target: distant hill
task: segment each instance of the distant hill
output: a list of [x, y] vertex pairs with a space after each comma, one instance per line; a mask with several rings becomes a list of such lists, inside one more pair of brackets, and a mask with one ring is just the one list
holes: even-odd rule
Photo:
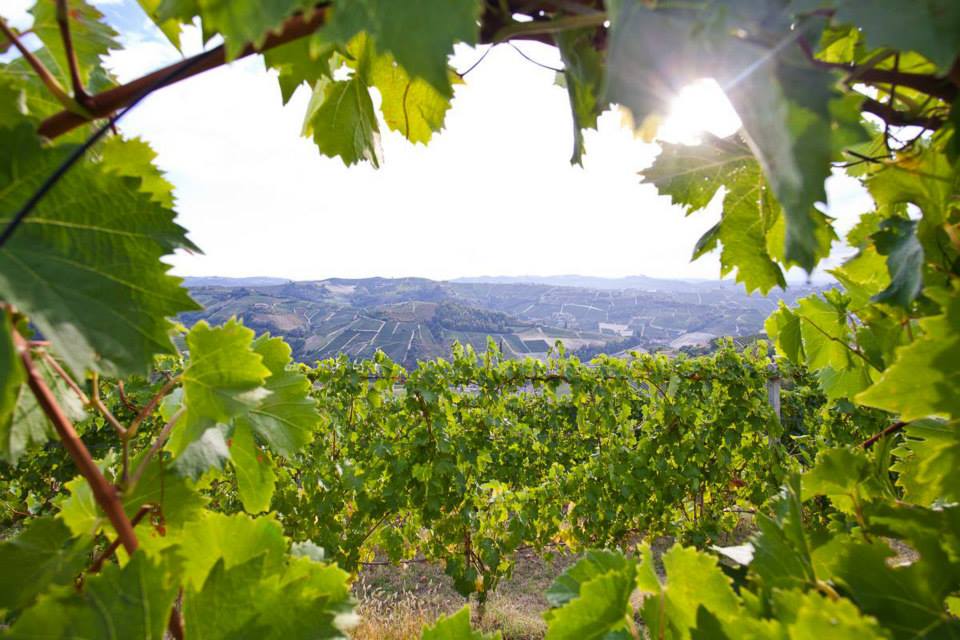
[[237, 287], [260, 286], [269, 286], [281, 284], [286, 284], [292, 282], [288, 279], [269, 277], [200, 277], [188, 276], [184, 278], [184, 284], [189, 288], [204, 287], [208, 286], [219, 287]]
[[[189, 325], [203, 318], [218, 324], [236, 315], [255, 330], [284, 336], [293, 348], [296, 359], [309, 363], [343, 353], [352, 358], [370, 358], [378, 349], [408, 367], [415, 367], [418, 360], [447, 356], [454, 341], [484, 351], [492, 338], [507, 357], [544, 357], [557, 342], [586, 359], [600, 353], [616, 353], [631, 349], [666, 350], [703, 345], [720, 336], [744, 337], [761, 333], [764, 320], [782, 298], [789, 303], [812, 289], [792, 286], [788, 293], [772, 292], [770, 296], [746, 295], [740, 287], [724, 282], [670, 281], [639, 276], [613, 280], [562, 275], [536, 283], [522, 282], [522, 278], [498, 278], [437, 281], [421, 278], [333, 279], [299, 282], [275, 278], [189, 278], [186, 283], [205, 310], [182, 315], [181, 320]], [[559, 283], [594, 283], [596, 287]]]
[[456, 283], [524, 284], [538, 284], [552, 286], [562, 286], [609, 290], [636, 289], [666, 291], [689, 291], [704, 287], [715, 288], [737, 286], [725, 281], [708, 281], [653, 278], [641, 275], [613, 278], [573, 275], [558, 275], [554, 276], [485, 276], [458, 278], [450, 281]]

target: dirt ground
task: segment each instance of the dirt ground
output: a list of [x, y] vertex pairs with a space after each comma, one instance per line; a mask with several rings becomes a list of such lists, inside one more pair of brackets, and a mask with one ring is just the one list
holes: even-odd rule
[[[435, 621], [439, 616], [454, 613], [468, 602], [454, 590], [451, 579], [444, 574], [441, 565], [414, 563], [399, 567], [384, 565], [365, 567], [354, 585], [354, 594], [359, 603], [358, 612], [362, 620], [351, 636], [357, 640], [398, 640], [419, 639], [422, 627]], [[500, 630], [505, 640], [529, 640], [542, 638], [547, 630], [541, 614], [549, 607], [543, 593], [559, 575], [579, 557], [571, 554], [556, 554], [549, 560], [530, 553], [523, 553], [518, 556], [512, 577], [502, 581], [488, 600], [479, 627], [487, 631]], [[476, 600], [471, 600], [475, 624], [477, 620]]]

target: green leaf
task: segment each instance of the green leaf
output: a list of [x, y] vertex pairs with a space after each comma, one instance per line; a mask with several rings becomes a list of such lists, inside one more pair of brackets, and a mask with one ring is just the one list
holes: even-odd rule
[[[226, 438], [227, 427], [223, 425], [216, 425], [202, 428], [199, 432], [195, 423], [189, 423], [181, 433], [197, 436], [178, 453], [173, 465], [180, 474], [197, 482], [208, 470], [213, 469], [223, 470], [230, 457], [229, 445]], [[200, 421], [201, 425], [209, 424], [204, 421]], [[190, 420], [189, 413], [185, 419]]]
[[722, 245], [721, 258], [722, 273], [726, 274], [736, 269], [736, 280], [743, 283], [748, 293], [758, 289], [765, 294], [776, 285], [785, 289], [786, 283], [782, 269], [768, 254], [766, 246], [766, 236], [782, 213], [769, 191], [765, 180], [756, 163], [751, 163], [752, 167], [727, 178], [726, 185], [727, 193], [724, 199], [722, 220], [718, 238]]
[[267, 66], [277, 71], [283, 103], [287, 104], [297, 89], [305, 83], [312, 87], [323, 78], [332, 78], [330, 59], [334, 52], [333, 46], [327, 45], [316, 36], [301, 38], [264, 52], [264, 60]]
[[589, 29], [564, 31], [556, 34], [555, 39], [564, 64], [563, 77], [568, 94], [573, 116], [574, 148], [570, 164], [581, 164], [584, 151], [583, 129], [596, 129], [598, 115], [603, 111], [605, 106], [601, 101], [604, 79], [603, 60], [594, 43], [595, 30]]
[[889, 637], [874, 618], [863, 615], [851, 601], [844, 598], [830, 599], [816, 592], [802, 592], [797, 590], [775, 592], [774, 597], [774, 605], [777, 618], [789, 629], [789, 638], [849, 638], [880, 639]]
[[698, 240], [691, 255], [691, 261], [696, 260], [716, 249], [719, 241], [719, 234], [723, 224], [719, 222], [706, 231]]
[[953, 638], [960, 632], [960, 622], [946, 614], [944, 601], [954, 580], [942, 570], [950, 568], [941, 562], [928, 565], [923, 559], [905, 566], [891, 566], [891, 557], [896, 555], [885, 542], [879, 539], [868, 545], [849, 539], [843, 544], [833, 545], [830, 565], [832, 581], [841, 586], [850, 599], [854, 601], [863, 613], [874, 616], [882, 626], [893, 631], [896, 638], [938, 637]]
[[329, 157], [340, 157], [347, 166], [366, 160], [376, 167], [380, 166], [382, 159], [379, 129], [367, 85], [355, 75], [352, 79], [344, 81], [329, 81], [322, 79], [316, 83], [304, 124], [303, 135], [312, 137], [319, 150]]
[[875, 302], [888, 303], [906, 307], [919, 295], [923, 285], [924, 251], [915, 233], [917, 222], [895, 217], [883, 221], [879, 232], [873, 235], [876, 248], [880, 255], [887, 256], [887, 265], [890, 276], [890, 285], [871, 299]]
[[[186, 590], [183, 609], [185, 630], [193, 637], [214, 639], [235, 637], [237, 631], [248, 625], [257, 614], [257, 604], [264, 598], [266, 590], [263, 585], [265, 556], [260, 554], [227, 570], [224, 559], [218, 558], [200, 590]], [[271, 637], [269, 628], [259, 628], [260, 637]]]
[[[71, 370], [81, 372], [90, 369], [109, 375], [145, 372], [155, 354], [176, 352], [168, 334], [171, 325], [167, 317], [199, 308], [180, 285], [180, 279], [167, 275], [168, 266], [160, 260], [177, 248], [191, 248], [181, 228], [173, 222], [174, 214], [137, 189], [132, 180], [108, 173], [88, 162], [80, 162], [40, 202], [0, 253], [0, 296], [28, 315], [43, 335], [53, 342]], [[0, 189], [4, 194], [0, 211], [0, 225], [6, 225], [17, 208], [27, 200], [70, 150], [69, 146], [43, 150], [29, 126], [14, 130], [0, 129], [0, 146], [18, 151], [0, 156]]]
[[933, 420], [922, 420], [909, 424], [905, 429], [906, 439], [894, 452], [898, 460], [890, 469], [898, 473], [897, 484], [903, 488], [905, 498], [920, 505], [928, 506], [939, 500], [947, 502], [960, 500], [960, 423], [945, 423]]
[[446, 114], [451, 105], [450, 98], [439, 91], [431, 84], [420, 78], [411, 78], [404, 68], [396, 64], [389, 55], [376, 55], [371, 63], [369, 80], [378, 90], [382, 98], [381, 107], [385, 122], [390, 129], [400, 133], [411, 142], [427, 144], [434, 133], [440, 131], [443, 127]]
[[195, 589], [200, 589], [217, 561], [222, 558], [226, 569], [242, 564], [259, 555], [265, 554], [264, 563], [267, 571], [273, 572], [282, 562], [287, 550], [287, 544], [280, 524], [271, 516], [252, 518], [243, 514], [227, 515], [206, 511], [201, 518], [185, 525], [181, 539], [181, 553], [184, 559], [183, 580]]
[[[107, 54], [109, 50], [120, 48], [116, 38], [118, 34], [102, 20], [104, 14], [83, 0], [72, 0], [69, 4], [69, 15], [68, 22], [76, 56], [81, 83], [87, 88], [96, 70], [102, 70], [101, 57]], [[37, 2], [31, 10], [34, 20], [32, 31], [43, 43], [49, 54], [44, 62], [57, 78], [64, 89], [71, 93], [72, 84], [69, 65], [64, 47], [59, 25], [56, 19], [57, 2]]]
[[922, 319], [919, 324], [924, 333], [910, 344], [896, 349], [896, 361], [885, 370], [875, 384], [855, 397], [857, 402], [900, 414], [900, 419], [906, 421], [937, 415], [960, 418], [960, 396], [955, 392], [960, 386], [960, 336], [956, 329], [960, 324], [960, 296], [955, 291], [942, 300], [943, 314]]
[[[0, 419], [0, 458], [14, 466], [31, 446], [40, 445], [57, 436], [51, 424], [28, 385], [24, 384], [19, 387], [14, 411], [4, 419]], [[74, 423], [80, 422], [86, 418], [82, 402], [45, 360], [36, 360], [35, 365], [66, 416]]]
[[348, 3], [337, 4], [330, 21], [323, 32], [327, 37], [345, 46], [359, 32], [366, 32], [373, 40], [377, 50], [391, 53], [399, 65], [412, 76], [422, 78], [445, 96], [452, 96], [448, 72], [447, 58], [453, 51], [455, 42], [476, 43], [481, 6], [477, 0], [422, 0], [410, 3], [397, 3], [390, 0], [354, 0]]
[[26, 380], [26, 373], [13, 343], [13, 324], [10, 315], [5, 312], [0, 312], [0, 438], [0, 458], [11, 459], [11, 443], [9, 437], [4, 437], [12, 428], [12, 421], [14, 412], [17, 407], [22, 385]]
[[775, 349], [794, 364], [801, 364], [805, 359], [803, 348], [800, 317], [789, 309], [784, 302], [780, 301], [777, 310], [770, 315], [765, 322], [765, 330], [770, 339], [774, 341]]
[[686, 637], [689, 631], [697, 627], [697, 613], [701, 606], [721, 621], [736, 618], [740, 612], [740, 606], [729, 579], [718, 566], [715, 557], [693, 549], [674, 545], [662, 557], [667, 578], [666, 584], [660, 586], [660, 591], [645, 601], [643, 612], [645, 621], [652, 633], [659, 633], [663, 638], [665, 625], [676, 630], [680, 637]]
[[630, 562], [622, 553], [605, 550], [588, 550], [584, 556], [578, 562], [558, 576], [545, 593], [546, 598], [551, 607], [559, 607], [578, 597], [583, 583], [611, 571], [626, 571]]
[[265, 335], [258, 338], [253, 345], [254, 351], [261, 356], [263, 365], [267, 367], [270, 373], [264, 388], [270, 393], [256, 406], [251, 408], [239, 418], [238, 422], [246, 425], [275, 451], [286, 457], [291, 457], [312, 439], [319, 422], [316, 401], [310, 396], [311, 384], [306, 376], [292, 369], [291, 347], [282, 339]]
[[924, 55], [943, 71], [948, 70], [960, 52], [960, 6], [950, 0], [875, 0], [867, 5], [856, 0], [836, 0], [835, 22], [856, 25], [862, 32], [867, 44], [871, 49], [884, 47], [905, 51], [915, 51]]
[[230, 455], [237, 478], [238, 490], [244, 509], [250, 513], [257, 513], [269, 510], [276, 483], [276, 477], [270, 459], [257, 448], [250, 427], [242, 421], [234, 430], [230, 444]]
[[225, 422], [237, 415], [256, 407], [268, 394], [262, 387], [271, 371], [263, 361], [263, 355], [254, 349], [254, 330], [245, 327], [234, 318], [220, 327], [211, 327], [204, 321], [197, 323], [185, 337], [190, 356], [189, 364], [182, 374], [184, 403], [189, 413], [214, 421]]
[[849, 363], [849, 332], [844, 308], [835, 304], [823, 297], [816, 295], [803, 298], [798, 301], [797, 314], [801, 321], [801, 333], [807, 359], [807, 366], [814, 370], [829, 367], [840, 369], [846, 368]]
[[[139, 180], [140, 191], [150, 194], [152, 200], [168, 208], [172, 208], [174, 204], [173, 185], [166, 180], [163, 173], [153, 163], [157, 155], [148, 143], [138, 138], [125, 139], [120, 136], [111, 136], [101, 146], [102, 158], [101, 162], [105, 170], [110, 173]], [[199, 252], [198, 248], [190, 242], [186, 248]]]
[[72, 586], [53, 591], [43, 596], [16, 621], [7, 637], [20, 639], [53, 638], [94, 638], [108, 640], [125, 640], [133, 638], [163, 638], [178, 587], [165, 564], [157, 564], [142, 552], [137, 552], [123, 568], [108, 562], [99, 574], [87, 577], [79, 594]]
[[[145, 505], [153, 507], [155, 516], [170, 530], [178, 529], [187, 523], [200, 517], [204, 506], [208, 501], [184, 478], [179, 476], [157, 457], [153, 457], [146, 466], [136, 486], [123, 493], [121, 498], [125, 513], [131, 518]], [[64, 485], [71, 494], [61, 500], [59, 516], [75, 535], [94, 535], [110, 522], [96, 501], [89, 483], [83, 478], [78, 476]], [[138, 534], [146, 536], [150, 526], [147, 518], [137, 529]], [[138, 469], [143, 454], [132, 459], [131, 468]]]
[[279, 28], [283, 22], [297, 11], [311, 5], [301, 0], [273, 0], [266, 2], [247, 0], [198, 0], [199, 11], [203, 21], [204, 32], [207, 34], [218, 33], [223, 36], [228, 60], [236, 58], [249, 43], [258, 47], [262, 46], [270, 32]]
[[661, 152], [651, 167], [643, 171], [644, 181], [654, 184], [661, 194], [669, 195], [675, 203], [681, 205], [687, 214], [703, 209], [707, 206], [728, 178], [746, 170], [755, 164], [749, 149], [737, 140], [706, 136], [702, 144], [692, 145], [661, 143]]
[[499, 640], [502, 636], [499, 631], [487, 634], [472, 630], [470, 623], [470, 606], [464, 606], [457, 612], [448, 616], [440, 616], [432, 626], [425, 626], [422, 631], [421, 640]]
[[786, 287], [782, 269], [771, 257], [767, 249], [767, 235], [781, 217], [781, 210], [770, 194], [766, 180], [747, 148], [739, 142], [708, 137], [703, 145], [693, 146], [663, 143], [661, 153], [652, 167], [644, 172], [645, 179], [655, 184], [661, 193], [669, 195], [689, 212], [706, 207], [720, 187], [726, 187], [721, 222], [699, 241], [694, 253], [695, 259], [711, 248], [719, 241], [722, 245], [721, 268], [723, 275], [736, 270], [738, 282], [744, 283], [748, 293], [757, 289], [767, 293], [773, 286]]
[[[744, 77], [728, 95], [742, 121], [746, 138], [783, 210], [786, 224], [784, 259], [811, 272], [822, 252], [822, 242], [818, 240], [814, 203], [827, 201], [824, 183], [830, 174], [833, 151], [831, 115], [829, 109], [830, 100], [835, 97], [832, 87], [834, 79], [830, 73], [797, 64], [764, 64]], [[735, 69], [743, 70], [770, 53], [764, 48], [742, 42], [730, 47], [730, 61]]]
[[[580, 562], [564, 575], [563, 584], [553, 588], [553, 599], [564, 604], [548, 611], [544, 616], [548, 624], [546, 638], [550, 640], [599, 639], [626, 628], [628, 616], [632, 615], [630, 598], [636, 587], [637, 564], [622, 557], [618, 559], [610, 555], [595, 553], [590, 560]], [[576, 582], [577, 597], [569, 598]]]
[[174, 18], [162, 19], [160, 17], [158, 11], [164, 0], [138, 0], [138, 4], [171, 43], [178, 49], [180, 48], [180, 33], [182, 26], [181, 21]]
[[42, 593], [52, 585], [70, 585], [87, 565], [93, 541], [90, 537], [73, 538], [71, 532], [60, 520], [48, 517], [31, 520], [17, 536], [0, 543], [0, 566], [4, 567], [3, 576], [0, 580], [0, 610], [18, 610], [30, 604], [38, 594]]

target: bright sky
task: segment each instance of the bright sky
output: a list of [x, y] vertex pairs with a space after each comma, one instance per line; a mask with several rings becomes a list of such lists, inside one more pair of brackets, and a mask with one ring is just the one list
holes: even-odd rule
[[[572, 125], [566, 90], [554, 84], [555, 73], [528, 61], [508, 45], [496, 47], [457, 89], [444, 129], [428, 146], [412, 145], [381, 123], [385, 163], [379, 171], [367, 166], [344, 167], [340, 160], [323, 157], [299, 132], [309, 94], [305, 87], [283, 108], [274, 73], [266, 71], [260, 58], [249, 58], [168, 87], [148, 98], [122, 121], [123, 132], [147, 139], [159, 154], [158, 163], [176, 187], [180, 220], [206, 254], [174, 256], [175, 272], [182, 275], [275, 276], [297, 279], [378, 276], [420, 276], [443, 279], [461, 276], [575, 274], [612, 277], [641, 274], [656, 277], [717, 278], [720, 272], [716, 255], [688, 262], [695, 241], [720, 218], [718, 207], [687, 217], [637, 174], [653, 161], [659, 147], [636, 140], [613, 111], [601, 116], [598, 132], [588, 132], [585, 167], [571, 167]], [[180, 56], [130, 0], [95, 3], [123, 28], [126, 49], [111, 56], [108, 64], [123, 82], [174, 61]], [[833, 215], [847, 228], [851, 215], [867, 209], [871, 202], [847, 180], [828, 183]], [[723, 107], [704, 98], [703, 88], [692, 90], [677, 110], [693, 123]], [[562, 65], [554, 49], [533, 42], [519, 45], [529, 57], [556, 68]], [[3, 14], [15, 22], [30, 23], [24, 12], [29, 0], [5, 0]], [[461, 71], [477, 60], [483, 51], [462, 47], [450, 61]], [[201, 50], [198, 30], [190, 28], [184, 38], [186, 55]], [[678, 136], [690, 138], [690, 125], [680, 124]]]

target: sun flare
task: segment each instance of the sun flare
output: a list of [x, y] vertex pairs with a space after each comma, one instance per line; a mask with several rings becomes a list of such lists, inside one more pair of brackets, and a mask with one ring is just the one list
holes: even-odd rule
[[671, 102], [670, 112], [658, 130], [657, 139], [667, 142], [693, 145], [700, 144], [704, 132], [720, 137], [725, 137], [733, 134], [740, 128], [741, 122], [733, 106], [717, 82], [711, 78], [705, 78], [693, 82], [682, 88]]

